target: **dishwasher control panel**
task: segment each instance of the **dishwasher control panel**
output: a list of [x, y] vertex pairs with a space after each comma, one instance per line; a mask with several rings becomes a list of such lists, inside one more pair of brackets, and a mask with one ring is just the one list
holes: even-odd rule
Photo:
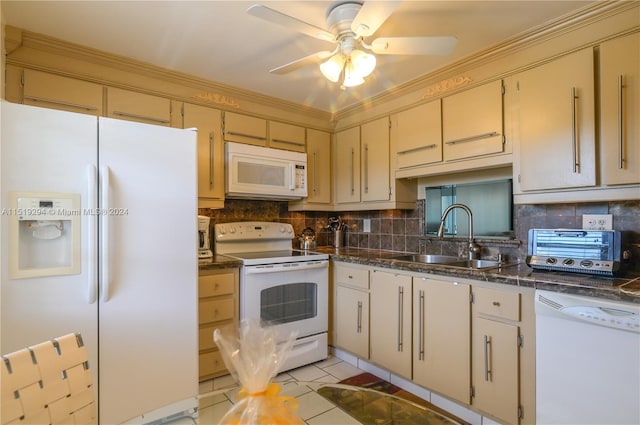
[[605, 307], [582, 306], [561, 307], [560, 311], [565, 314], [586, 321], [619, 329], [640, 333], [640, 315], [625, 310]]

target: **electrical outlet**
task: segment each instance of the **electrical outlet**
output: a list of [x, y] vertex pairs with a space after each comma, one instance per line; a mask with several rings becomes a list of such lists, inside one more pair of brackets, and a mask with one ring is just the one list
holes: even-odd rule
[[583, 214], [583, 223], [582, 228], [588, 230], [613, 230], [612, 221], [612, 214]]
[[363, 232], [368, 233], [372, 232], [371, 231], [371, 220], [369, 219], [363, 219]]

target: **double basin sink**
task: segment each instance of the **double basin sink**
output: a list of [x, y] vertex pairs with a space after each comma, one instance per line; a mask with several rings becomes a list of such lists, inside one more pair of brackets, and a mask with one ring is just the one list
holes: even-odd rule
[[484, 269], [505, 266], [505, 263], [494, 260], [490, 260], [474, 259], [475, 260], [462, 259], [453, 256], [439, 255], [412, 254], [391, 257], [392, 260], [426, 264], [440, 265], [459, 268], [472, 269]]

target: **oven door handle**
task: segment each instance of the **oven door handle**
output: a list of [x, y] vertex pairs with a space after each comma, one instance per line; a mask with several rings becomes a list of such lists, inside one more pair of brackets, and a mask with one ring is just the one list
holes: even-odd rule
[[252, 266], [245, 266], [244, 270], [245, 274], [255, 274], [296, 271], [302, 271], [314, 269], [328, 268], [328, 260], [315, 260], [311, 261], [306, 261], [293, 263], [275, 264]]

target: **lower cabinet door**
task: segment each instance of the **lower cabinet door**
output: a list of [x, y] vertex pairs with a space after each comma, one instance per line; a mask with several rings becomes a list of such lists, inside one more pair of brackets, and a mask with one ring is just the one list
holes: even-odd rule
[[361, 358], [369, 359], [369, 293], [341, 286], [337, 286], [335, 303], [337, 311], [336, 320], [336, 345], [340, 348], [344, 349], [356, 355]]
[[370, 360], [394, 373], [407, 378], [411, 379], [411, 337], [412, 322], [411, 307], [411, 296], [412, 280], [411, 276], [391, 273], [374, 270], [371, 274], [370, 299], [371, 306], [370, 329]]
[[470, 298], [470, 284], [424, 278], [413, 277], [413, 381], [419, 385], [466, 404], [470, 404], [471, 377]]
[[488, 412], [500, 420], [512, 424], [517, 424], [519, 419], [519, 362], [518, 343], [519, 327], [514, 325], [476, 317], [474, 321], [473, 343], [474, 353], [473, 358], [474, 406], [483, 411]]

